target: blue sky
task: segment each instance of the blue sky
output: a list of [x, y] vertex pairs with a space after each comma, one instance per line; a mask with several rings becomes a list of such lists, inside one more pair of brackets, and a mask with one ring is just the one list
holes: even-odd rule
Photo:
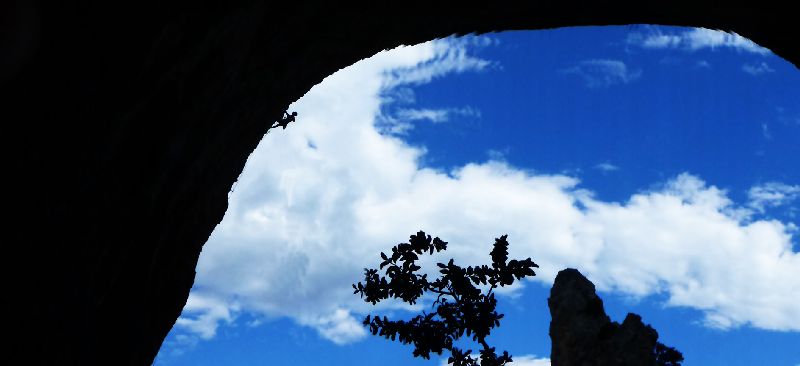
[[549, 365], [547, 295], [556, 272], [567, 267], [577, 268], [596, 284], [612, 319], [621, 321], [627, 312], [636, 312], [659, 331], [662, 342], [683, 351], [687, 365], [800, 365], [800, 242], [797, 237], [800, 220], [800, 70], [741, 36], [711, 30], [642, 26], [574, 28], [531, 32], [510, 32], [440, 40], [384, 52], [335, 73], [290, 107], [299, 113], [297, 124], [267, 134], [230, 192], [230, 209], [203, 249], [193, 290], [183, 313], [163, 345], [155, 365], [329, 364], [334, 365], [441, 365], [441, 360], [414, 359], [409, 347], [368, 335], [358, 321], [367, 313], [411, 318], [419, 309], [395, 302], [373, 307], [352, 294], [350, 284], [359, 280], [362, 268], [377, 266], [379, 254], [420, 229], [451, 243], [447, 251], [427, 264], [452, 258], [462, 265], [488, 263], [493, 238], [508, 233], [511, 257], [531, 258], [542, 267], [534, 278], [500, 293], [499, 308], [506, 316], [490, 340], [515, 356], [515, 366]]

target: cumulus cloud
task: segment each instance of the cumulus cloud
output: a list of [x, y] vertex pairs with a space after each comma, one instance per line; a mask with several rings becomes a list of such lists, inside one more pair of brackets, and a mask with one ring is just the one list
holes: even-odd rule
[[[482, 70], [489, 62], [466, 55], [466, 47], [471, 45], [462, 39], [451, 39], [383, 52], [329, 77], [290, 108], [300, 113], [296, 127], [268, 135], [252, 155], [229, 197], [229, 210], [204, 247], [198, 266], [196, 285], [177, 327], [206, 338], [211, 337], [219, 323], [230, 323], [240, 310], [267, 317], [286, 316], [317, 329], [322, 336], [338, 343], [349, 342], [364, 335], [348, 309], [354, 309], [349, 284], [357, 280], [362, 268], [370, 264], [364, 258], [380, 251], [387, 242], [371, 242], [360, 249], [357, 243], [363, 240], [355, 221], [355, 205], [366, 196], [389, 193], [415, 171], [417, 158], [424, 152], [407, 146], [398, 139], [380, 133], [375, 124], [383, 103], [390, 102], [387, 90], [430, 81], [442, 74]], [[228, 306], [204, 308], [192, 305], [209, 299]], [[473, 109], [455, 108], [449, 113], [478, 114]], [[406, 102], [414, 96], [405, 91]]]
[[745, 64], [741, 67], [743, 71], [754, 76], [756, 76], [767, 73], [772, 73], [776, 71], [769, 66], [769, 65], [764, 62], [761, 62], [757, 64]]
[[800, 266], [800, 254], [792, 252], [791, 245], [793, 227], [774, 220], [745, 221], [735, 214], [733, 204], [724, 192], [688, 174], [682, 174], [659, 190], [634, 195], [625, 205], [595, 202], [584, 202], [588, 207], [585, 226], [605, 231], [600, 237], [602, 248], [593, 262], [601, 266], [591, 270], [592, 278], [601, 289], [611, 289], [636, 296], [644, 296], [658, 292], [668, 294], [668, 305], [689, 307], [704, 310], [706, 325], [723, 329], [748, 324], [759, 328], [779, 330], [800, 330], [800, 307], [788, 301], [781, 301], [782, 293], [798, 293], [800, 282], [797, 277]]
[[764, 55], [771, 53], [769, 50], [756, 44], [750, 40], [735, 33], [730, 33], [718, 30], [714, 30], [703, 28], [693, 28], [677, 32], [672, 32], [668, 33], [657, 27], [647, 27], [647, 32], [637, 32], [629, 34], [628, 43], [644, 48], [651, 49], [678, 49], [690, 51], [694, 51], [704, 49], [713, 49], [725, 48], [743, 52], [754, 53]]
[[363, 337], [366, 333], [365, 329], [361, 322], [353, 317], [353, 316], [347, 309], [336, 309], [331, 315], [323, 315], [307, 314], [299, 319], [299, 323], [316, 328], [322, 337], [330, 340], [339, 345], [350, 343]]
[[[758, 206], [736, 206], [723, 191], [690, 174], [681, 174], [655, 189], [635, 193], [626, 202], [605, 202], [594, 198], [575, 176], [537, 173], [514, 167], [500, 160], [469, 164], [447, 172], [421, 166], [425, 147], [413, 147], [391, 133], [382, 133], [376, 124], [384, 104], [394, 102], [387, 90], [430, 81], [446, 73], [483, 70], [490, 62], [471, 57], [461, 41], [443, 40], [381, 53], [330, 76], [290, 108], [299, 112], [298, 122], [287, 129], [269, 134], [254, 151], [229, 198], [229, 210], [204, 247], [198, 265], [196, 282], [187, 306], [177, 324], [178, 331], [210, 338], [218, 325], [231, 323], [243, 312], [262, 318], [287, 317], [317, 330], [320, 336], [342, 345], [365, 335], [357, 320], [367, 312], [401, 312], [411, 308], [403, 303], [382, 303], [377, 310], [354, 296], [349, 285], [361, 279], [362, 269], [378, 264], [378, 254], [421, 229], [452, 243], [440, 261], [453, 257], [461, 264], [485, 264], [494, 237], [509, 233], [511, 257], [532, 257], [542, 268], [532, 280], [549, 287], [560, 268], [579, 267], [601, 290], [636, 296], [665, 294], [669, 305], [701, 309], [706, 324], [721, 328], [749, 325], [765, 329], [800, 330], [800, 308], [789, 294], [800, 293], [800, 255], [791, 249], [794, 228], [777, 220], [754, 220], [738, 213]], [[768, 203], [771, 196], [757, 192], [753, 195]], [[516, 295], [522, 283], [503, 293]]]
[[218, 323], [222, 322], [231, 323], [235, 318], [235, 314], [238, 310], [238, 305], [234, 303], [227, 303], [219, 298], [210, 296], [195, 292], [188, 300], [184, 307], [182, 315], [176, 322], [176, 326], [186, 329], [203, 339], [210, 339], [215, 336]]
[[587, 87], [593, 88], [606, 87], [617, 84], [625, 84], [638, 79], [641, 75], [641, 70], [631, 70], [623, 61], [607, 59], [592, 59], [582, 61], [575, 66], [562, 70], [562, 73], [576, 75], [583, 79]]

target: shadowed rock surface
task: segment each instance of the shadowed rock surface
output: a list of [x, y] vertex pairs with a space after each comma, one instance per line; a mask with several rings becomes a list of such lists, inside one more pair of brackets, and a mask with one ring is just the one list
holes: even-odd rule
[[658, 334], [655, 329], [643, 323], [639, 315], [628, 313], [622, 324], [611, 321], [604, 311], [603, 302], [597, 295], [593, 284], [575, 269], [566, 269], [559, 272], [552, 288], [548, 302], [552, 319], [549, 332], [552, 341], [551, 362], [552, 366], [653, 366], [658, 365], [655, 349], [658, 342]]
[[0, 115], [3, 126], [3, 175], [8, 188], [4, 197], [6, 215], [3, 259], [17, 267], [6, 279], [10, 319], [6, 331], [14, 338], [8, 348], [32, 364], [75, 365], [150, 365], [185, 303], [194, 280], [197, 259], [206, 240], [227, 209], [227, 194], [258, 142], [289, 105], [330, 74], [382, 50], [404, 44], [414, 44], [457, 33], [599, 25], [651, 23], [731, 30], [751, 39], [797, 65], [800, 60], [793, 10], [765, 2], [580, 2], [526, 1], [494, 3], [404, 2], [383, 10], [382, 1], [363, 6], [317, 1], [216, 0], [58, 1], [7, 0], [0, 2]]

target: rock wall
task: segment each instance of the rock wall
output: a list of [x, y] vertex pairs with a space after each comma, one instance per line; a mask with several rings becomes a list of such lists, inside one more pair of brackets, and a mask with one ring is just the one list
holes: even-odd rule
[[258, 0], [103, 1], [99, 0], [59, 1], [7, 0], [0, 3], [0, 116], [3, 128], [3, 165], [6, 184], [4, 242], [10, 311], [11, 353], [24, 355], [28, 364], [87, 365], [149, 365], [186, 301], [201, 247], [225, 213], [227, 194], [259, 140], [287, 106], [331, 73], [384, 49], [455, 34], [517, 29], [539, 29], [568, 26], [644, 23], [696, 26], [733, 30], [769, 48], [796, 65], [800, 62], [800, 49], [793, 37], [794, 12], [762, 2], [745, 3], [689, 2], [654, 3], [634, 1], [600, 2], [505, 2], [501, 4], [410, 2], [386, 5], [343, 6], [334, 2], [285, 2]]
[[[605, 312], [602, 301], [596, 294], [594, 285], [578, 271], [574, 269], [566, 269], [559, 272], [552, 288], [548, 302], [552, 319], [549, 332], [552, 341], [551, 362], [552, 366], [656, 366], [663, 352], [657, 352], [658, 334], [655, 329], [643, 323], [639, 315], [628, 313], [622, 324], [612, 322]], [[659, 351], [668, 349], [662, 345]]]

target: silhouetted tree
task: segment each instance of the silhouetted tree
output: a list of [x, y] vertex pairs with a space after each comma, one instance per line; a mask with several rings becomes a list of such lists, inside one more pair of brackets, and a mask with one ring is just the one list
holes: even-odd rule
[[276, 128], [280, 126], [285, 130], [289, 123], [294, 122], [296, 121], [297, 113], [298, 112], [294, 112], [290, 113], [286, 110], [281, 118], [281, 119], [273, 123], [273, 125], [269, 128]]
[[[508, 249], [507, 234], [497, 238], [490, 254], [492, 261], [491, 266], [486, 265], [463, 268], [453, 263], [452, 258], [447, 264], [438, 263], [442, 276], [432, 281], [424, 274], [416, 273], [422, 268], [415, 264], [421, 254], [446, 250], [447, 243], [437, 237], [433, 239], [421, 231], [410, 237], [409, 243], [401, 243], [394, 247], [390, 256], [382, 252], [380, 270], [385, 268], [385, 277], [379, 275], [377, 269], [365, 269], [365, 283], [354, 284], [355, 293], [360, 294], [365, 301], [375, 304], [391, 297], [413, 304], [425, 293], [436, 294], [435, 312], [419, 315], [408, 321], [366, 316], [363, 324], [368, 327], [373, 335], [378, 335], [407, 344], [414, 343], [413, 355], [429, 359], [431, 352], [441, 355], [445, 349], [452, 353], [447, 361], [457, 366], [478, 366], [478, 358], [473, 358], [470, 349], [464, 351], [454, 346], [454, 342], [465, 334], [480, 345], [480, 366], [504, 365], [513, 360], [506, 350], [500, 356], [485, 340], [503, 316], [495, 311], [497, 303], [492, 289], [508, 285], [527, 276], [534, 276], [533, 267], [539, 267], [531, 259], [507, 261]], [[489, 285], [485, 294], [475, 285]]]
[[669, 347], [665, 345], [660, 342], [657, 342], [654, 351], [656, 359], [656, 364], [659, 366], [681, 366], [681, 363], [684, 359], [682, 353], [673, 347]]

